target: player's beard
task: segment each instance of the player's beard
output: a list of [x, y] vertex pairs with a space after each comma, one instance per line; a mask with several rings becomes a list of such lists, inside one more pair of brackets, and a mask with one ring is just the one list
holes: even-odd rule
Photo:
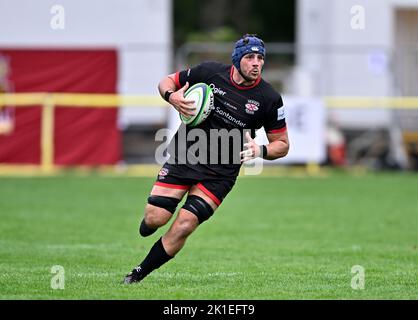
[[[257, 80], [260, 76], [261, 74], [261, 70], [260, 69], [260, 73], [259, 71], [256, 77], [253, 77], [255, 78], [248, 76], [250, 75], [245, 75], [241, 70], [240, 68], [239, 70], [238, 70], [241, 76], [243, 77], [246, 82], [253, 82]], [[248, 74], [251, 74], [251, 70], [250, 73]]]

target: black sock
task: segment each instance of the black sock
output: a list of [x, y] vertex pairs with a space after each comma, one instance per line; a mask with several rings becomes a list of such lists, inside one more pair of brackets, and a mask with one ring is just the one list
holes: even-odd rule
[[160, 238], [153, 246], [150, 251], [146, 257], [136, 270], [141, 274], [142, 278], [146, 277], [150, 273], [154, 270], [159, 268], [165, 263], [174, 257], [169, 256], [165, 250], [162, 243], [162, 238]]
[[150, 235], [154, 233], [158, 228], [151, 228], [147, 226], [144, 219], [143, 219], [140, 225], [139, 232], [141, 236], [145, 237]]

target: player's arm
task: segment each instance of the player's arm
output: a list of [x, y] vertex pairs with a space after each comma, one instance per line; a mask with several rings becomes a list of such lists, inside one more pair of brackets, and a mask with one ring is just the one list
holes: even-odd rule
[[175, 78], [175, 74], [170, 74], [162, 79], [159, 83], [158, 88], [161, 97], [171, 104], [177, 111], [185, 116], [190, 116], [194, 115], [195, 109], [193, 100], [186, 100], [184, 97], [184, 93], [189, 87], [188, 81], [184, 86], [179, 89], [177, 89]]
[[270, 160], [274, 160], [280, 158], [281, 158], [287, 155], [289, 150], [289, 142], [287, 130], [283, 130], [285, 131], [274, 133], [267, 133], [267, 137], [270, 144], [266, 145], [267, 153], [264, 157], [265, 159]]

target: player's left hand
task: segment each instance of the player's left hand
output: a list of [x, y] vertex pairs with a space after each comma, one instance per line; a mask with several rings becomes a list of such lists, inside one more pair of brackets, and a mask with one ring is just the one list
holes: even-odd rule
[[256, 143], [254, 139], [252, 139], [248, 131], [247, 131], [245, 135], [247, 141], [244, 145], [245, 148], [248, 148], [240, 153], [241, 159], [241, 163], [254, 159], [260, 156], [261, 154], [260, 146]]

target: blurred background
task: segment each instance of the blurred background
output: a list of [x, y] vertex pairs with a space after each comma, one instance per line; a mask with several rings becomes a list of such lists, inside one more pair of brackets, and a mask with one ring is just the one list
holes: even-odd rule
[[[418, 277], [417, 233], [418, 147], [418, 0], [74, 0], [0, 0], [0, 299], [228, 299], [417, 299]], [[156, 237], [138, 238], [138, 229], [149, 194], [161, 165], [156, 162], [155, 155], [161, 143], [155, 135], [162, 128], [176, 129], [180, 117], [158, 94], [157, 84], [165, 76], [207, 60], [216, 60], [230, 64], [234, 43], [245, 33], [255, 33], [265, 41], [267, 53], [263, 75], [283, 97], [291, 150], [285, 158], [266, 162], [261, 171], [243, 169], [239, 181], [210, 221], [204, 224], [174, 260], [151, 275], [143, 284], [128, 289], [120, 283], [126, 273], [144, 257], [155, 241]], [[266, 138], [262, 129], [257, 132], [259, 142]], [[156, 233], [162, 235], [169, 227], [168, 223]]]
[[246, 33], [255, 33], [266, 42], [267, 55], [263, 77], [283, 95], [291, 143], [289, 156], [273, 164], [333, 166], [341, 168], [361, 167], [370, 170], [418, 170], [418, 27], [418, 0], [343, 1], [323, 0], [263, 0], [210, 0], [206, 1], [172, 0], [0, 0], [0, 162], [3, 172], [20, 171], [24, 168], [44, 172], [52, 172], [61, 168], [80, 166], [92, 167], [155, 164], [155, 149], [161, 143], [154, 140], [157, 129], [172, 127], [178, 117], [158, 95], [157, 85], [162, 77], [206, 60], [217, 60], [228, 64], [235, 41]]

